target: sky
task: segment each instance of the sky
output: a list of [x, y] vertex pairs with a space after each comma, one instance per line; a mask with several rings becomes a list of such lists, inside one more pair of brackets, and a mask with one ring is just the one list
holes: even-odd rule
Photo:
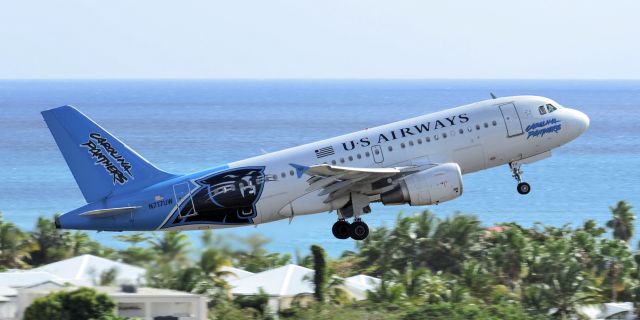
[[387, 1], [365, 0], [174, 0], [0, 0], [0, 79], [91, 78], [247, 78], [255, 79], [304, 78], [487, 79], [640, 79], [640, 0], [513, 0], [457, 1], [401, 0]]

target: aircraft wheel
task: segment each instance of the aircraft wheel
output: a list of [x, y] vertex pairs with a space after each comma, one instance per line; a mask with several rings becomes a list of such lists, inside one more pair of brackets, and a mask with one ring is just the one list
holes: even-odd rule
[[350, 237], [355, 240], [363, 240], [367, 237], [369, 233], [369, 229], [367, 224], [361, 221], [356, 221], [350, 225]]
[[345, 239], [349, 238], [350, 232], [350, 223], [344, 220], [339, 220], [333, 225], [332, 230], [332, 232], [335, 237], [339, 239]]
[[530, 185], [528, 183], [524, 182], [520, 182], [517, 186], [517, 190], [519, 194], [525, 195], [529, 193], [531, 189]]

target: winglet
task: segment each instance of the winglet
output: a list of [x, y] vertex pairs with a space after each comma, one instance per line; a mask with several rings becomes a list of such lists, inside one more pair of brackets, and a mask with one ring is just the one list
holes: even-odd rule
[[495, 96], [493, 92], [490, 92], [491, 97], [492, 99], [496, 99], [498, 97]]
[[296, 169], [297, 177], [300, 178], [302, 177], [305, 172], [310, 168], [307, 166], [291, 163], [289, 164]]

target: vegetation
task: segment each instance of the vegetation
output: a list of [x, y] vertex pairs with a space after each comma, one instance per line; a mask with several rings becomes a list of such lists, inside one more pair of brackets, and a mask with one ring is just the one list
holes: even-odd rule
[[[308, 256], [297, 254], [296, 262], [319, 271], [310, 280], [314, 285], [314, 303], [295, 303], [292, 308], [281, 313], [281, 318], [298, 319], [535, 319], [579, 317], [579, 306], [612, 301], [630, 301], [637, 305], [640, 301], [640, 252], [632, 247], [635, 218], [630, 205], [622, 201], [611, 207], [611, 219], [602, 227], [591, 219], [578, 226], [550, 226], [539, 224], [525, 227], [511, 222], [485, 228], [475, 216], [458, 213], [442, 219], [427, 211], [412, 215], [399, 214], [393, 227], [380, 227], [371, 230], [368, 239], [358, 242], [356, 251], [345, 252], [337, 259], [328, 258], [320, 245], [313, 245]], [[210, 318], [215, 319], [261, 319], [269, 317], [267, 294], [233, 299], [223, 276], [229, 275], [222, 267], [231, 265], [254, 273], [291, 263], [291, 255], [268, 252], [265, 248], [268, 240], [258, 235], [235, 240], [243, 246], [238, 247], [211, 232], [202, 232], [200, 246], [193, 246], [186, 233], [168, 232], [152, 234], [138, 233], [115, 236], [119, 240], [129, 244], [127, 248], [118, 250], [102, 246], [88, 237], [86, 233], [55, 230], [51, 219], [39, 218], [34, 231], [23, 231], [0, 217], [0, 268], [29, 268], [80, 254], [89, 253], [138, 265], [148, 269], [148, 285], [205, 294], [210, 297]], [[381, 284], [362, 301], [351, 301], [341, 288], [341, 278], [357, 274], [367, 274], [381, 279]], [[66, 309], [64, 294], [49, 296], [31, 307], [39, 309], [38, 314], [49, 315]], [[84, 306], [94, 306], [98, 296], [82, 291], [88, 302], [77, 305], [75, 312], [87, 312]], [[111, 284], [117, 274], [107, 273], [100, 276], [100, 283]], [[107, 315], [112, 308], [101, 307]]]
[[25, 310], [24, 320], [49, 320], [53, 319], [64, 320], [90, 319], [99, 320], [116, 320], [121, 318], [116, 317], [114, 313], [115, 304], [113, 300], [105, 294], [101, 294], [89, 288], [80, 288], [73, 291], [59, 291], [37, 299]]

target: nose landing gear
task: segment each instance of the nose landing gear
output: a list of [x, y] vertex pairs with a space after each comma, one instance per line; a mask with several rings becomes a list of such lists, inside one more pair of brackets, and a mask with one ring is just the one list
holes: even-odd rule
[[510, 162], [509, 165], [514, 177], [518, 183], [517, 188], [518, 193], [522, 195], [525, 195], [529, 193], [531, 189], [530, 185], [527, 183], [522, 181], [522, 171], [520, 170], [521, 166], [521, 164], [517, 162]]

